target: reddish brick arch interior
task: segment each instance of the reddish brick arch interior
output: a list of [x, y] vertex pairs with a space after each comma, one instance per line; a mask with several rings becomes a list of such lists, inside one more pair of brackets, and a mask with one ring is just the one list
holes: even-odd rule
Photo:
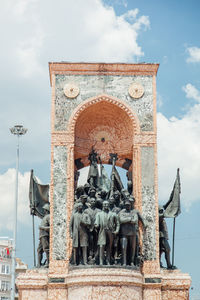
[[109, 163], [110, 153], [117, 153], [119, 158], [117, 162], [117, 165], [122, 167], [126, 159], [132, 160], [133, 154], [133, 143], [134, 135], [138, 130], [138, 123], [130, 109], [121, 102], [110, 98], [100, 97], [92, 101], [88, 101], [75, 113], [74, 132], [74, 138], [75, 142], [74, 155], [75, 160], [79, 158], [86, 167], [89, 163], [87, 158], [89, 153], [93, 147], [101, 157], [102, 163], [106, 164]]

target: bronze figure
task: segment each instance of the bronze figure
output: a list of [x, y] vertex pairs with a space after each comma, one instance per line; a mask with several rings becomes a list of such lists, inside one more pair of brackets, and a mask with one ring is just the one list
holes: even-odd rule
[[160, 266], [163, 267], [162, 263], [161, 262], [161, 257], [162, 253], [165, 253], [165, 259], [167, 264], [167, 268], [170, 269], [172, 269], [172, 265], [170, 261], [170, 251], [171, 251], [168, 240], [168, 234], [167, 225], [164, 216], [164, 208], [161, 206], [159, 206], [159, 236], [160, 256]]
[[[72, 239], [73, 253], [73, 263], [79, 265], [81, 262], [81, 255], [82, 257], [82, 262], [85, 266], [87, 263], [87, 257], [88, 237], [88, 227], [91, 225], [89, 216], [88, 215], [83, 213], [83, 205], [80, 201], [77, 206], [77, 211], [73, 213], [70, 222], [70, 235]], [[82, 256], [81, 254], [82, 251]]]
[[102, 265], [104, 264], [104, 251], [106, 251], [106, 264], [109, 265], [111, 264], [111, 254], [113, 245], [114, 237], [119, 231], [119, 227], [120, 227], [118, 218], [116, 214], [110, 211], [109, 210], [109, 202], [104, 200], [103, 205], [103, 209], [102, 211], [97, 213], [95, 223], [95, 227], [97, 228], [98, 232], [98, 239], [97, 244], [99, 247], [99, 264]]
[[[50, 221], [50, 209], [49, 204], [45, 204], [43, 207], [45, 215], [43, 218], [39, 227], [39, 244], [37, 249], [38, 257], [38, 265], [39, 269], [42, 265], [46, 265], [44, 266], [47, 267], [49, 266], [49, 239]], [[42, 264], [43, 254], [44, 252], [46, 255], [46, 263]]]

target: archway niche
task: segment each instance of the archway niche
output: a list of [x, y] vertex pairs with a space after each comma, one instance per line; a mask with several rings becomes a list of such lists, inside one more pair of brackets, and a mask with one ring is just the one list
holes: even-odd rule
[[[98, 153], [99, 161], [103, 164], [112, 164], [110, 154], [117, 154], [117, 158], [116, 165], [124, 169], [128, 172], [132, 172], [133, 148], [133, 144], [135, 129], [136, 127], [133, 120], [128, 113], [128, 108], [119, 103], [111, 103], [111, 101], [101, 100], [101, 101], [93, 103], [81, 111], [76, 121], [75, 128], [75, 146], [74, 148], [75, 172], [91, 164], [87, 157], [93, 148]], [[78, 175], [74, 177], [78, 180]], [[75, 181], [75, 187], [77, 184], [76, 179]]]

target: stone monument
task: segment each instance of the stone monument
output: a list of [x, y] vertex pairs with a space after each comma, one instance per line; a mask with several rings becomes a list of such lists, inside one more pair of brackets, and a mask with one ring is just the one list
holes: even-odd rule
[[[49, 267], [30, 270], [18, 278], [17, 283], [21, 300], [33, 299], [48, 300], [96, 299], [167, 300], [185, 300], [189, 299], [190, 276], [178, 270], [160, 269], [158, 198], [157, 157], [156, 122], [156, 76], [159, 64], [85, 63], [49, 63], [50, 81], [52, 88], [51, 130], [51, 172], [50, 195], [50, 234]], [[113, 164], [112, 178], [110, 194], [100, 189], [100, 179], [97, 166], [99, 164]], [[115, 165], [127, 170], [129, 191], [123, 190], [119, 179], [118, 184], [120, 192], [114, 188], [114, 180], [117, 180]], [[90, 165], [90, 170], [85, 187], [78, 187], [78, 178], [82, 168]], [[97, 243], [90, 247], [90, 241], [99, 239], [100, 229], [104, 230], [105, 236], [108, 241], [103, 242], [103, 247]], [[74, 242], [75, 237], [79, 239], [80, 229], [84, 232], [86, 239], [80, 244]], [[132, 254], [130, 259], [126, 253], [126, 248], [131, 246]], [[75, 236], [72, 227], [77, 222], [79, 228]], [[92, 215], [90, 222], [84, 218], [85, 214]], [[97, 252], [97, 246], [101, 248], [99, 258]], [[90, 250], [94, 248], [90, 263]], [[113, 222], [114, 229], [109, 229]], [[131, 225], [131, 235], [128, 234]], [[112, 248], [116, 254], [112, 255]], [[100, 224], [103, 217], [103, 225]], [[99, 206], [95, 207], [97, 201]]]

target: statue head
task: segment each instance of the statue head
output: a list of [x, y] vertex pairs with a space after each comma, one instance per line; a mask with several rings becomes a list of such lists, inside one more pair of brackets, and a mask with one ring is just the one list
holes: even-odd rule
[[87, 199], [87, 195], [81, 195], [80, 198], [81, 203], [84, 204], [86, 203]]
[[78, 199], [81, 195], [85, 194], [84, 193], [84, 186], [78, 186], [76, 189], [75, 193]]
[[90, 202], [91, 208], [94, 208], [96, 205], [96, 200], [93, 196], [93, 198], [90, 198]]
[[128, 211], [130, 211], [131, 207], [131, 203], [130, 200], [125, 200], [125, 209]]
[[124, 200], [130, 196], [129, 192], [127, 191], [129, 190], [123, 189], [121, 190], [121, 194]]
[[120, 193], [117, 189], [115, 192], [114, 190], [113, 197], [116, 199], [120, 199]]
[[103, 211], [108, 211], [109, 209], [109, 203], [106, 199], [104, 202], [103, 200], [103, 209], [102, 207]]
[[90, 184], [88, 183], [87, 182], [84, 186], [84, 190], [87, 195], [88, 195], [89, 190], [90, 188]]
[[80, 202], [78, 203], [77, 204], [77, 210], [78, 212], [82, 212], [83, 206], [84, 205]]
[[109, 206], [112, 207], [115, 205], [115, 199], [112, 195], [109, 199]]
[[90, 197], [95, 197], [96, 193], [96, 189], [93, 187], [90, 188], [88, 193]]
[[106, 199], [107, 193], [105, 190], [101, 190], [101, 197], [102, 199]]

